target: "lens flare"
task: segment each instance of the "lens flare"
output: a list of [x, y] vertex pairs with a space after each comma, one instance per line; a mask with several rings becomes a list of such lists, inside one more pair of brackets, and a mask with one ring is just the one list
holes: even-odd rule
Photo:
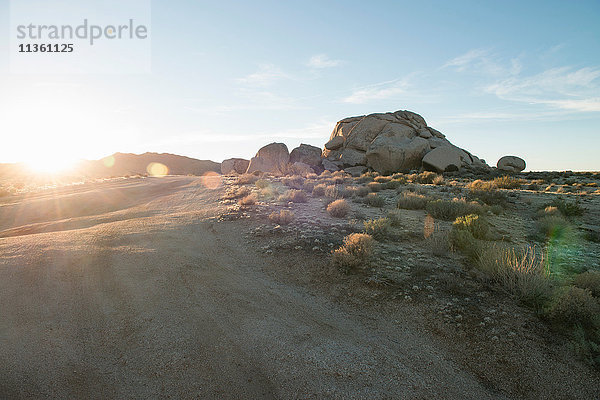
[[211, 189], [215, 189], [220, 186], [222, 182], [221, 175], [215, 172], [211, 171], [210, 171], [206, 173], [201, 177], [201, 183], [207, 188]]
[[149, 163], [146, 169], [149, 175], [155, 177], [162, 177], [168, 175], [169, 170], [167, 166], [161, 163], [155, 162]]
[[113, 156], [109, 156], [104, 158], [103, 157], [102, 161], [105, 167], [109, 168], [113, 166], [115, 163], [115, 157]]

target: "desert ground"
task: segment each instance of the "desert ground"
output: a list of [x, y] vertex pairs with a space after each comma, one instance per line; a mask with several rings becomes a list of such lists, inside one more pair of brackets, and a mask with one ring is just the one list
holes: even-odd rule
[[[477, 269], [469, 268], [465, 253], [431, 241], [452, 228], [452, 222], [430, 218], [421, 207], [399, 208], [396, 203], [406, 192], [443, 199], [469, 192], [465, 182], [451, 177], [435, 184], [409, 177], [383, 178], [324, 174], [305, 178], [210, 176], [131, 177], [22, 193], [0, 198], [0, 398], [405, 398], [410, 399], [599, 398], [600, 372], [573, 350], [572, 339]], [[561, 196], [579, 200], [586, 213], [571, 220], [578, 238], [563, 256], [597, 270], [600, 250], [597, 240], [600, 201], [594, 177], [559, 177], [559, 184], [536, 183], [533, 175], [527, 185], [506, 191], [503, 209], [486, 210], [494, 240], [519, 244], [533, 240], [532, 218], [545, 203]], [[374, 252], [366, 264], [348, 272], [332, 263], [332, 252], [343, 244], [344, 236], [365, 230], [364, 222], [387, 216], [393, 209], [400, 221], [376, 237]], [[346, 198], [348, 209], [343, 217], [333, 217], [326, 207], [334, 200]], [[359, 186], [369, 187], [374, 194], [358, 195]], [[320, 184], [327, 185], [325, 194], [313, 190]], [[283, 209], [290, 218], [276, 219]]]

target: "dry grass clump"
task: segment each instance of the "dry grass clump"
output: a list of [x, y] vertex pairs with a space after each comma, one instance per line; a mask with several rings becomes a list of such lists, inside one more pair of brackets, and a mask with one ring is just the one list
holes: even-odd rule
[[495, 182], [491, 181], [485, 181], [478, 179], [474, 181], [473, 181], [466, 185], [467, 188], [472, 191], [493, 191], [497, 189], [498, 187]]
[[576, 276], [573, 282], [574, 286], [584, 289], [589, 290], [591, 294], [595, 297], [600, 297], [600, 271], [594, 271], [590, 270], [580, 274]]
[[301, 190], [297, 190], [293, 189], [287, 191], [282, 195], [280, 196], [279, 201], [288, 202], [301, 203], [305, 203], [309, 200], [308, 199], [305, 192]]
[[356, 189], [356, 195], [359, 197], [364, 197], [371, 193], [370, 189], [366, 186], [361, 186]]
[[483, 207], [479, 204], [475, 202], [468, 202], [463, 199], [444, 200], [438, 199], [440, 200], [434, 200], [427, 203], [426, 208], [427, 212], [433, 217], [437, 219], [448, 220], [448, 221], [455, 220], [456, 218], [470, 214], [481, 214], [483, 211]]
[[332, 216], [338, 218], [342, 218], [346, 216], [350, 211], [350, 205], [343, 199], [339, 199], [334, 201], [327, 206], [327, 212]]
[[542, 251], [530, 246], [515, 248], [495, 244], [480, 247], [476, 263], [477, 268], [481, 270], [508, 289], [511, 293], [524, 302], [539, 308], [546, 304], [552, 295], [552, 287], [549, 277], [549, 270]]
[[359, 183], [361, 183], [372, 182], [377, 175], [376, 175], [372, 172], [364, 172], [360, 177], [356, 178], [356, 182]]
[[280, 210], [279, 212], [275, 211], [272, 212], [268, 217], [271, 222], [281, 225], [286, 225], [292, 222], [295, 217], [294, 213], [288, 210]]
[[538, 219], [537, 222], [540, 233], [545, 237], [550, 238], [562, 238], [573, 232], [570, 223], [563, 216], [559, 215], [547, 215]]
[[437, 175], [433, 180], [433, 184], [438, 186], [446, 184], [443, 176], [441, 175]]
[[572, 286], [568, 286], [556, 297], [550, 306], [547, 311], [547, 316], [553, 320], [567, 326], [573, 326], [580, 325], [587, 328], [592, 327], [600, 327], [600, 305], [597, 299], [594, 298], [589, 290]]
[[447, 255], [450, 249], [449, 235], [448, 232], [442, 232], [436, 229], [430, 236], [426, 238], [426, 246], [430, 249], [431, 253], [437, 256], [442, 256]]
[[580, 205], [579, 201], [569, 202], [560, 198], [558, 198], [545, 205], [545, 207], [549, 206], [553, 206], [557, 208], [564, 216], [569, 217], [579, 216], [583, 215], [585, 210]]
[[489, 224], [486, 219], [482, 216], [475, 214], [471, 214], [456, 218], [453, 224], [453, 229], [457, 229], [466, 230], [470, 232], [474, 238], [481, 239], [486, 239], [489, 234]]
[[415, 182], [423, 184], [432, 184], [434, 180], [438, 175], [434, 172], [430, 171], [426, 171], [414, 176], [412, 179], [413, 182]]
[[331, 199], [336, 199], [341, 197], [340, 191], [337, 185], [327, 185], [325, 189], [325, 197], [327, 197]]
[[321, 178], [325, 178], [333, 176], [332, 175], [331, 171], [327, 170], [324, 170], [320, 175]]
[[364, 221], [364, 226], [365, 232], [373, 237], [378, 240], [384, 240], [389, 236], [391, 223], [387, 218], [380, 218]]
[[357, 192], [357, 188], [353, 186], [348, 186], [339, 191], [342, 198], [350, 198], [355, 196]]
[[370, 235], [361, 233], [353, 233], [344, 238], [342, 246], [332, 252], [332, 261], [333, 265], [347, 272], [360, 267], [366, 264], [371, 256], [372, 255], [374, 240]]
[[521, 187], [521, 185], [525, 182], [521, 179], [516, 178], [506, 175], [501, 177], [497, 177], [493, 179], [493, 183], [499, 188], [508, 189], [517, 189]]
[[240, 176], [239, 176], [235, 182], [235, 184], [240, 185], [249, 184], [253, 184], [261, 178], [257, 175], [251, 174], [246, 173]]
[[478, 200], [490, 206], [500, 206], [501, 208], [505, 207], [507, 202], [507, 198], [506, 193], [496, 190], [470, 190], [466, 197], [470, 200]]
[[278, 190], [272, 186], [268, 186], [261, 189], [260, 188], [259, 194], [262, 199], [267, 200], [271, 200], [276, 198], [280, 195], [279, 194]]
[[374, 178], [374, 181], [378, 183], [384, 183], [388, 182], [392, 180], [392, 177], [388, 176], [378, 176]]
[[230, 200], [236, 199], [248, 196], [251, 192], [251, 190], [247, 187], [238, 187], [236, 188], [229, 188], [226, 192], [223, 197], [223, 199]]
[[406, 209], [415, 210], [425, 209], [427, 204], [431, 199], [424, 195], [412, 192], [407, 191], [402, 193], [397, 202], [397, 207], [402, 209]]
[[388, 189], [392, 190], [396, 189], [402, 185], [402, 184], [400, 181], [396, 180], [391, 180], [383, 184], [383, 189]]
[[304, 178], [298, 175], [294, 175], [290, 177], [286, 177], [282, 178], [282, 182], [284, 185], [289, 187], [293, 189], [299, 190], [303, 188], [304, 180]]
[[401, 211], [397, 209], [395, 209], [388, 212], [387, 217], [390, 222], [391, 226], [396, 227], [401, 227], [403, 224], [403, 220]]
[[327, 186], [324, 184], [319, 184], [315, 186], [314, 187], [312, 192], [313, 196], [320, 197], [324, 196], [325, 195], [325, 191]]
[[301, 189], [308, 193], [312, 193], [315, 186], [316, 185], [314, 181], [312, 181], [306, 180], [303, 185]]
[[258, 197], [256, 193], [252, 193], [248, 195], [239, 200], [239, 204], [243, 206], [253, 205], [258, 201]]
[[367, 184], [367, 186], [371, 192], [378, 192], [382, 190], [383, 188], [383, 184], [375, 182], [371, 182]]
[[372, 207], [383, 207], [385, 204], [385, 199], [375, 193], [369, 193], [364, 199], [364, 203]]

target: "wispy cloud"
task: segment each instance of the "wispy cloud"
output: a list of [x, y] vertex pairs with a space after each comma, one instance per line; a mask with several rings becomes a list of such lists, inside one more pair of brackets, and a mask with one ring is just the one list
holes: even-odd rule
[[597, 95], [600, 91], [600, 68], [594, 67], [588, 67], [577, 69], [570, 67], [561, 67], [549, 69], [534, 75], [525, 77], [516, 76], [488, 85], [485, 90], [504, 100], [535, 104], [544, 104], [563, 109], [582, 112], [589, 112], [600, 111], [600, 99]]
[[290, 78], [290, 76], [275, 65], [271, 64], [262, 64], [258, 66], [257, 71], [237, 80], [240, 83], [251, 86], [267, 86], [273, 84], [275, 81], [283, 79]]
[[450, 60], [443, 65], [443, 68], [452, 67], [459, 71], [464, 71], [467, 67], [471, 65], [475, 62], [487, 57], [489, 55], [489, 51], [484, 49], [472, 49], [466, 53], [456, 57]]
[[409, 85], [407, 79], [395, 79], [397, 80], [386, 81], [355, 89], [350, 95], [342, 99], [343, 102], [357, 104], [362, 104], [376, 100], [382, 100], [406, 93]]
[[338, 66], [343, 62], [340, 60], [331, 59], [325, 54], [319, 54], [312, 56], [309, 60], [307, 64], [309, 67], [318, 69], [329, 68]]
[[515, 75], [520, 73], [522, 69], [521, 61], [517, 58], [513, 58], [507, 61], [504, 61], [490, 50], [486, 49], [473, 49], [446, 62], [441, 68], [451, 68], [458, 72], [475, 72], [484, 75], [500, 76]]

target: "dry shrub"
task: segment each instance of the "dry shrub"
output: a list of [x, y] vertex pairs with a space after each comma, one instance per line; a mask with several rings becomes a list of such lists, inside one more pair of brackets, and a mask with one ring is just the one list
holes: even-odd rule
[[282, 178], [282, 183], [287, 186], [293, 189], [299, 190], [303, 188], [304, 180], [304, 178], [298, 175], [294, 175], [290, 177], [286, 177]]
[[449, 234], [446, 232], [441, 232], [436, 227], [434, 231], [426, 240], [426, 245], [434, 255], [438, 256], [442, 256], [447, 255], [450, 249]]
[[452, 201], [439, 199], [427, 203], [426, 208], [427, 212], [433, 217], [437, 219], [447, 220], [450, 221], [462, 216], [470, 214], [481, 214], [483, 211], [483, 207], [479, 204], [475, 202], [468, 202], [463, 199], [453, 199]]
[[425, 209], [427, 202], [431, 199], [426, 196], [421, 194], [416, 193], [407, 191], [402, 193], [397, 202], [397, 207], [403, 209], [417, 210], [421, 209]]
[[388, 212], [387, 217], [390, 222], [391, 226], [396, 227], [401, 227], [403, 224], [402, 214], [400, 210], [396, 209], [395, 209]]
[[535, 247], [527, 246], [520, 248], [509, 247], [495, 244], [480, 247], [476, 263], [477, 268], [489, 275], [492, 279], [500, 283], [519, 299], [528, 304], [540, 308], [547, 303], [552, 294], [552, 287], [549, 277], [549, 271], [543, 251], [538, 251]]
[[341, 199], [334, 201], [327, 206], [327, 212], [332, 216], [337, 218], [341, 218], [346, 216], [349, 212], [350, 210], [350, 206], [345, 200]]
[[252, 184], [259, 180], [259, 176], [252, 174], [245, 173], [237, 178], [235, 184], [241, 185], [248, 184]]
[[370, 235], [361, 233], [353, 233], [344, 238], [342, 246], [332, 252], [332, 261], [333, 265], [348, 273], [351, 270], [362, 266], [368, 262], [372, 254], [374, 241]]
[[371, 182], [367, 184], [367, 186], [371, 192], [378, 192], [382, 190], [383, 186], [381, 183], [373, 182]]
[[465, 216], [459, 217], [453, 222], [453, 229], [460, 229], [469, 231], [473, 236], [475, 238], [480, 239], [484, 239], [488, 237], [489, 231], [489, 224], [485, 218], [476, 214], [470, 214]]
[[402, 185], [402, 184], [400, 181], [396, 180], [390, 180], [390, 181], [383, 184], [383, 189], [388, 189], [392, 190], [396, 189]]
[[320, 175], [321, 178], [331, 177], [332, 175], [331, 171], [327, 170], [324, 170]]
[[439, 175], [434, 178], [432, 183], [439, 186], [444, 184], [445, 182], [444, 177], [441, 175]]
[[384, 240], [389, 236], [391, 223], [387, 218], [378, 218], [380, 219], [375, 219], [364, 221], [364, 226], [365, 232], [373, 237], [378, 240]]
[[366, 204], [372, 207], [383, 207], [385, 204], [385, 200], [380, 196], [374, 193], [370, 193], [365, 197], [364, 201], [365, 203]]
[[524, 181], [520, 179], [505, 175], [505, 176], [494, 178], [493, 182], [498, 188], [509, 189], [516, 189], [520, 188]]
[[238, 187], [236, 188], [230, 188], [228, 189], [223, 197], [223, 199], [230, 200], [236, 199], [248, 196], [251, 192], [251, 190], [247, 187]]
[[432, 184], [434, 180], [438, 175], [434, 172], [430, 171], [425, 171], [413, 177], [413, 182], [417, 182], [423, 184]]
[[600, 297], [600, 271], [591, 271], [591, 270], [576, 276], [573, 282], [575, 286], [580, 288], [589, 290], [591, 294], [595, 297]]
[[341, 195], [339, 189], [337, 185], [327, 185], [325, 189], [325, 197], [327, 197], [331, 199], [336, 199], [341, 197]]
[[315, 186], [314, 187], [312, 193], [314, 196], [321, 197], [325, 195], [325, 190], [327, 186], [323, 184], [319, 184]]
[[259, 190], [260, 197], [266, 200], [271, 200], [276, 198], [280, 195], [279, 194], [278, 190], [271, 186], [268, 186]]
[[270, 182], [264, 179], [258, 179], [255, 183], [255, 184], [258, 188], [263, 189], [269, 186], [270, 186]]
[[364, 172], [360, 177], [356, 178], [356, 182], [361, 183], [371, 182], [373, 181], [375, 176], [374, 176], [372, 172]]
[[540, 233], [546, 237], [551, 238], [560, 238], [566, 235], [570, 234], [572, 229], [570, 223], [565, 218], [560, 215], [547, 215], [538, 219], [537, 223]]
[[597, 299], [594, 298], [589, 290], [573, 286], [569, 286], [562, 291], [554, 300], [547, 311], [547, 316], [555, 321], [568, 326], [580, 325], [584, 327], [596, 327], [600, 326], [600, 306]]
[[570, 202], [563, 199], [558, 198], [549, 203], [544, 206], [553, 206], [557, 208], [564, 216], [568, 217], [579, 216], [583, 215], [584, 211], [579, 202], [580, 201]]
[[392, 177], [388, 176], [378, 176], [374, 178], [374, 181], [378, 183], [384, 183], [388, 182], [392, 180]]
[[495, 191], [498, 187], [495, 182], [491, 181], [485, 181], [478, 179], [474, 181], [473, 181], [466, 185], [467, 188], [472, 191]]
[[356, 191], [356, 195], [359, 197], [363, 197], [367, 196], [370, 192], [370, 190], [368, 187], [364, 186], [359, 186]]
[[315, 182], [313, 181], [307, 181], [309, 180], [305, 181], [301, 189], [308, 193], [312, 193], [315, 186]]
[[256, 193], [251, 193], [251, 194], [239, 200], [239, 204], [243, 206], [252, 205], [253, 205], [258, 201], [258, 197]]
[[308, 199], [306, 195], [306, 193], [301, 190], [298, 190], [292, 189], [287, 191], [282, 195], [280, 196], [279, 200], [284, 202], [305, 203], [309, 200]]
[[292, 222], [295, 216], [294, 213], [288, 210], [280, 210], [279, 212], [275, 211], [272, 212], [268, 217], [271, 222], [281, 225], [286, 225]]

